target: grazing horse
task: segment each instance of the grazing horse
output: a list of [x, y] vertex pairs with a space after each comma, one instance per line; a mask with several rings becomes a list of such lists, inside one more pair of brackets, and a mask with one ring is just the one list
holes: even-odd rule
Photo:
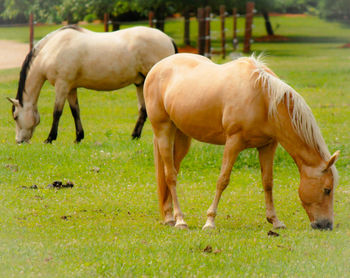
[[71, 24], [49, 34], [36, 44], [27, 56], [22, 66], [16, 99], [7, 98], [13, 103], [12, 111], [16, 124], [16, 139], [17, 143], [27, 142], [31, 138], [35, 128], [41, 122], [37, 107], [37, 103], [41, 88], [47, 79], [55, 88], [56, 95], [54, 107], [52, 128], [45, 143], [50, 143], [57, 138], [58, 124], [66, 99], [68, 100], [75, 123], [76, 131], [76, 142], [80, 142], [84, 137], [84, 133], [80, 118], [80, 113], [77, 95], [77, 88], [82, 87], [95, 90], [115, 90], [134, 83], [137, 89], [139, 116], [132, 135], [133, 138], [139, 138], [145, 121], [147, 117], [143, 94], [143, 84], [146, 76], [153, 65], [162, 59], [177, 52], [177, 48], [172, 39], [159, 30], [145, 27], [135, 27], [109, 33], [96, 33]]
[[207, 221], [203, 228], [215, 228], [214, 220], [217, 213], [217, 207], [222, 193], [229, 183], [231, 171], [238, 154], [246, 148], [258, 148], [262, 179], [265, 194], [267, 222], [272, 223], [274, 228], [286, 227], [278, 218], [275, 212], [272, 193], [273, 181], [273, 158], [279, 142], [292, 157], [297, 165], [300, 173], [299, 196], [313, 228], [324, 229], [333, 229], [333, 194], [338, 177], [334, 164], [339, 154], [338, 150], [332, 157], [329, 152], [310, 109], [299, 94], [275, 75], [258, 57], [243, 58], [221, 65], [215, 64], [205, 57], [192, 54], [178, 54], [169, 57], [156, 64], [149, 73], [145, 81], [144, 92], [147, 112], [154, 131], [154, 152], [160, 209], [166, 224], [182, 228], [188, 227], [180, 209], [176, 191], [176, 181], [181, 162], [189, 150], [191, 138], [207, 143], [224, 145], [223, 161], [214, 199], [207, 212]]

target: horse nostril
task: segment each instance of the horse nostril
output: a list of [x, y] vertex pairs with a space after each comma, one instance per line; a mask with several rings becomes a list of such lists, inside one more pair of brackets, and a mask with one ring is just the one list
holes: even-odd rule
[[314, 229], [327, 230], [333, 230], [333, 223], [330, 221], [326, 219], [321, 219], [323, 220], [319, 220], [315, 222], [311, 223], [311, 227]]

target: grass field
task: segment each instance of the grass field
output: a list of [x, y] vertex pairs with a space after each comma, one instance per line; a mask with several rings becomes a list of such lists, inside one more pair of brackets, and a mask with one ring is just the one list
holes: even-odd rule
[[[178, 194], [189, 228], [183, 231], [163, 226], [160, 221], [153, 162], [152, 130], [147, 121], [141, 140], [132, 141], [130, 136], [137, 117], [137, 105], [135, 89], [131, 86], [115, 92], [96, 92], [83, 89], [79, 90], [82, 119], [86, 137], [80, 145], [74, 144], [74, 126], [70, 111], [66, 108], [60, 122], [58, 140], [51, 145], [43, 145], [51, 126], [54, 97], [53, 88], [48, 84], [43, 87], [38, 104], [41, 121], [30, 144], [15, 145], [15, 125], [5, 96], [15, 96], [19, 69], [0, 71], [0, 277], [137, 277], [141, 276], [208, 277], [349, 277], [350, 237], [350, 126], [350, 49], [339, 48], [350, 40], [350, 28], [336, 23], [328, 23], [313, 17], [290, 18], [286, 17], [272, 17], [272, 24], [279, 27], [276, 32], [291, 39], [284, 43], [253, 43], [253, 50], [266, 53], [269, 66], [303, 96], [312, 109], [331, 152], [341, 149], [341, 156], [337, 164], [340, 176], [340, 183], [335, 192], [335, 228], [331, 233], [311, 230], [306, 214], [300, 203], [297, 192], [299, 175], [293, 160], [282, 148], [278, 148], [275, 160], [275, 206], [280, 219], [286, 224], [287, 229], [279, 231], [280, 237], [268, 237], [267, 232], [273, 228], [265, 219], [264, 198], [256, 150], [247, 150], [241, 154], [233, 170], [231, 181], [220, 202], [215, 231], [208, 232], [200, 230], [206, 219], [206, 211], [214, 196], [216, 180], [219, 174], [223, 148], [194, 142], [190, 152], [183, 162], [179, 177]], [[0, 28], [0, 39], [26, 40], [26, 29]], [[45, 187], [54, 180], [71, 181], [76, 185], [72, 189], [52, 190]], [[165, 29], [181, 45], [181, 35], [175, 33], [183, 24], [172, 20]], [[264, 36], [262, 18], [256, 18], [254, 36]], [[43, 26], [36, 29], [37, 38], [56, 28]], [[34, 184], [40, 189], [24, 189]], [[102, 26], [89, 26], [94, 29], [102, 30]], [[223, 62], [221, 58], [213, 57], [216, 62]]]

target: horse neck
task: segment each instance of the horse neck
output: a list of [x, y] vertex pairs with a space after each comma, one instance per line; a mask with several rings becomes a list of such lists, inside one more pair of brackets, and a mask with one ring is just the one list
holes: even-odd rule
[[304, 167], [310, 167], [315, 168], [320, 166], [324, 162], [319, 152], [312, 147], [307, 145], [297, 134], [287, 134], [287, 136], [283, 136], [279, 138], [279, 142], [283, 147], [291, 156], [294, 160], [297, 165], [300, 173]]
[[23, 95], [23, 105], [30, 105], [36, 107], [37, 103], [40, 93], [40, 91], [44, 83], [45, 79], [37, 68], [33, 66], [29, 71], [25, 84], [25, 89]]
[[291, 156], [294, 160], [298, 167], [300, 173], [302, 173], [304, 168], [315, 168], [319, 167], [324, 163], [324, 159], [322, 154], [313, 146], [308, 145], [298, 132], [296, 131], [291, 122], [290, 117], [286, 109], [284, 113], [280, 113], [280, 119], [277, 125], [277, 139], [282, 146]]

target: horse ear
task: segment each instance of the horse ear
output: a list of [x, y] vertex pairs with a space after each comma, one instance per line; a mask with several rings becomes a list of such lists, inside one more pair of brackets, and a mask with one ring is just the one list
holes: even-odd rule
[[7, 98], [13, 105], [18, 107], [20, 104], [19, 105], [19, 100], [7, 97]]
[[325, 169], [323, 170], [328, 170], [337, 160], [339, 156], [340, 152], [338, 149], [332, 156], [329, 160]]

